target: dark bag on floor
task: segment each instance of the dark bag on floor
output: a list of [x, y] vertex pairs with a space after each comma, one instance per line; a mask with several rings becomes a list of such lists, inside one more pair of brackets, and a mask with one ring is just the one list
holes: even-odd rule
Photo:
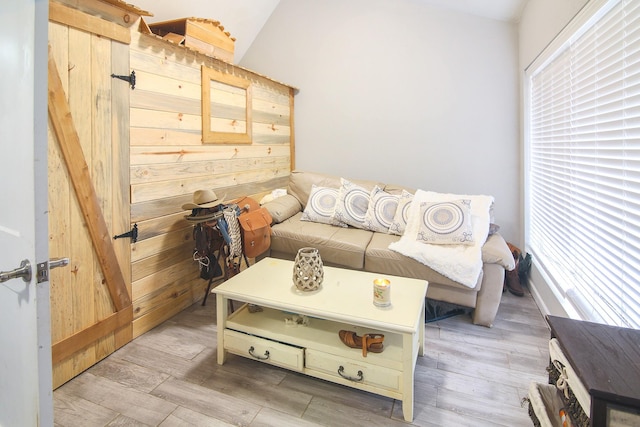
[[222, 244], [222, 237], [219, 231], [213, 227], [207, 226], [203, 223], [199, 223], [194, 226], [193, 236], [195, 243], [194, 259], [199, 262], [200, 274], [201, 278], [207, 280], [223, 275], [222, 269], [219, 263], [219, 249]]
[[245, 254], [248, 258], [254, 258], [266, 252], [270, 247], [270, 241], [272, 217], [266, 208], [259, 208], [256, 210], [247, 212], [240, 215], [238, 219], [242, 230], [243, 249]]
[[224, 275], [218, 259], [217, 255], [208, 255], [206, 258], [206, 262], [200, 262], [200, 278], [207, 280]]

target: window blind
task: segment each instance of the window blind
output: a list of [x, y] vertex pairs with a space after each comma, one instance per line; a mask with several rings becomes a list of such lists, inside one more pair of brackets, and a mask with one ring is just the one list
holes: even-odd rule
[[640, 328], [640, 1], [636, 0], [609, 1], [579, 28], [574, 28], [566, 40], [551, 52], [545, 62], [527, 71], [528, 86], [526, 151], [528, 175], [525, 187], [527, 202], [527, 244], [537, 264], [565, 299], [583, 319], [620, 326]]

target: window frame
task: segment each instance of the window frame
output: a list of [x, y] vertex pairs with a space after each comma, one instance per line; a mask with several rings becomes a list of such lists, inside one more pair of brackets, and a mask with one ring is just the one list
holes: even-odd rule
[[[597, 313], [589, 313], [581, 306], [580, 299], [584, 299], [583, 295], [577, 295], [575, 289], [565, 284], [561, 278], [555, 278], [549, 267], [542, 262], [536, 262], [536, 258], [540, 258], [531, 244], [532, 240], [531, 234], [532, 210], [531, 194], [532, 188], [531, 178], [532, 164], [531, 154], [532, 144], [531, 138], [532, 126], [531, 118], [532, 112], [532, 88], [531, 81], [534, 76], [562, 54], [567, 46], [582, 36], [597, 22], [612, 9], [624, 0], [592, 0], [586, 4], [574, 18], [525, 70], [523, 78], [523, 132], [524, 148], [523, 153], [524, 225], [525, 249], [533, 254], [534, 265], [541, 278], [547, 285], [562, 307], [570, 317], [606, 323], [604, 319]], [[625, 326], [640, 327], [640, 325], [620, 325]]]
[[[202, 142], [205, 144], [252, 144], [252, 86], [250, 81], [240, 77], [218, 71], [209, 67], [203, 65], [201, 69], [201, 91], [202, 97], [201, 101], [202, 107]], [[243, 91], [245, 98], [244, 114], [245, 128], [245, 132], [225, 132], [212, 130], [212, 125], [211, 114], [212, 110], [211, 105], [215, 101], [212, 97], [211, 84], [213, 82], [221, 83]], [[234, 118], [232, 119], [229, 126], [233, 127]]]

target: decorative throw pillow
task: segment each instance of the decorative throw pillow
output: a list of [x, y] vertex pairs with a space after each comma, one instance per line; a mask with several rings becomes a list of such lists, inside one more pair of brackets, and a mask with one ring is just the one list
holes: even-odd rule
[[376, 185], [370, 195], [369, 203], [364, 222], [364, 228], [371, 231], [389, 233], [389, 229], [393, 220], [397, 208], [399, 196], [390, 194], [386, 192]]
[[423, 243], [436, 244], [454, 244], [471, 245], [474, 243], [470, 209], [471, 201], [467, 199], [462, 199], [446, 202], [422, 202], [420, 205], [420, 216], [419, 227], [416, 240]]
[[407, 224], [409, 213], [409, 208], [413, 199], [414, 195], [410, 193], [405, 190], [404, 189], [399, 197], [396, 211], [390, 227], [389, 228], [389, 233], [399, 235], [403, 235]]
[[341, 177], [341, 186], [338, 193], [338, 197], [335, 208], [334, 219], [343, 224], [350, 225], [357, 228], [364, 228], [364, 222], [369, 203], [369, 194], [371, 193], [362, 187], [351, 182]]
[[301, 220], [321, 223], [333, 225], [341, 225], [334, 221], [334, 212], [338, 195], [338, 189], [325, 187], [319, 187], [315, 185], [312, 185], [310, 195], [306, 206], [301, 217]]

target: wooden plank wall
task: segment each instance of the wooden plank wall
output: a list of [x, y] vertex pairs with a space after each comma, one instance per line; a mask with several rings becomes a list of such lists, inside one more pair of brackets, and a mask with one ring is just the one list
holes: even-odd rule
[[[138, 225], [139, 233], [138, 242], [131, 245], [132, 274], [132, 295], [134, 311], [133, 337], [137, 337], [203, 297], [206, 282], [199, 278], [197, 264], [193, 259], [192, 224], [185, 220], [181, 205], [192, 200], [193, 191], [210, 188], [220, 196], [226, 194], [228, 199], [249, 195], [259, 198], [274, 189], [285, 187], [293, 164], [293, 99], [294, 89], [255, 73], [212, 58], [153, 36], [135, 32], [130, 47], [130, 67], [136, 74], [136, 86], [130, 96], [130, 176], [131, 222]], [[253, 98], [252, 120], [253, 136], [251, 144], [203, 144], [201, 140], [201, 65], [250, 80], [252, 84]]]

